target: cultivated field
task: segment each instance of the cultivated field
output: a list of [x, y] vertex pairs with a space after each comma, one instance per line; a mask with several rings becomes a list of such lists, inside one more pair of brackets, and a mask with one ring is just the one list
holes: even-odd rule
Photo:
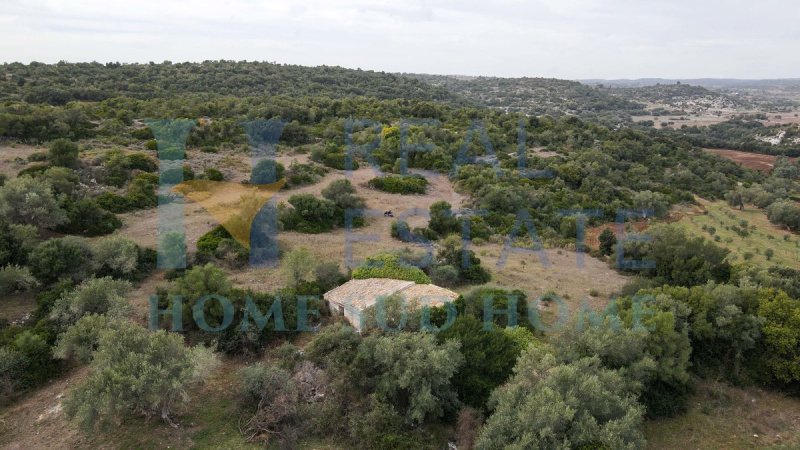
[[[715, 241], [719, 245], [732, 251], [729, 259], [733, 262], [748, 260], [765, 267], [777, 264], [800, 268], [800, 236], [789, 232], [769, 222], [763, 211], [750, 205], [741, 211], [730, 207], [722, 201], [713, 202], [697, 199], [707, 214], [687, 213], [678, 223], [692, 233]], [[733, 227], [744, 228], [742, 220], [747, 222], [748, 234], [743, 236], [736, 232]], [[771, 249], [774, 255], [768, 259], [766, 249]], [[714, 234], [710, 232], [713, 226]]]
[[[777, 156], [726, 149], [714, 149], [706, 148], [705, 151], [721, 156], [737, 163], [747, 168], [761, 171], [767, 173], [773, 169], [775, 160], [777, 159]], [[798, 158], [788, 158], [792, 161], [794, 161]]]

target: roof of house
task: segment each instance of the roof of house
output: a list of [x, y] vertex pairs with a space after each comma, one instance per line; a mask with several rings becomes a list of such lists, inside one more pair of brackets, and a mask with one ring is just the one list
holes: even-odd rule
[[408, 281], [382, 278], [370, 278], [368, 279], [354, 279], [324, 294], [324, 299], [337, 304], [362, 310], [375, 304], [378, 298], [398, 294], [410, 301], [414, 300], [427, 305], [439, 305], [457, 299], [459, 294], [444, 288], [430, 284], [416, 284], [412, 281]]

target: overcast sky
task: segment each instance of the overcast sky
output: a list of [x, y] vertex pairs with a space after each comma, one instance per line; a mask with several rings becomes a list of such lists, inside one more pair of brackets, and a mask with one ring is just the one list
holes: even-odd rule
[[199, 61], [209, 59], [256, 60], [307, 65], [330, 65], [397, 72], [509, 76], [541, 76], [573, 79], [662, 77], [779, 78], [800, 77], [800, 4], [795, 0], [656, 0], [568, 0], [496, 1], [451, 0], [339, 1], [309, 0], [298, 2], [252, 0], [134, 1], [100, 0], [61, 1], [53, 0], [4, 0], [0, 12], [0, 59], [5, 62], [110, 61], [130, 62]]

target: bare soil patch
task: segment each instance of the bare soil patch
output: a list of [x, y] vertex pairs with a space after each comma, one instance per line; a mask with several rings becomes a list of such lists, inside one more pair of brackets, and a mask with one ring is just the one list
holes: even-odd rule
[[[704, 148], [705, 151], [718, 155], [735, 162], [747, 168], [761, 171], [767, 173], [773, 169], [776, 158], [778, 157], [774, 155], [770, 155], [754, 153], [728, 149], [714, 149]], [[795, 161], [798, 158], [790, 158], [791, 161]]]

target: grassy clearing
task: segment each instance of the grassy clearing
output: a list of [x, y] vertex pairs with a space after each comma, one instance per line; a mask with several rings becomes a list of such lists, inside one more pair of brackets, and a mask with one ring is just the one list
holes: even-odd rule
[[800, 449], [800, 399], [787, 397], [780, 394], [753, 388], [741, 389], [715, 382], [700, 382], [687, 414], [678, 417], [647, 422], [645, 426], [648, 448], [656, 450], [681, 448], [692, 449]]
[[[714, 240], [717, 244], [730, 250], [729, 260], [734, 263], [749, 260], [764, 267], [779, 265], [794, 267], [800, 266], [800, 236], [793, 234], [770, 223], [763, 211], [754, 207], [748, 207], [741, 211], [730, 207], [722, 201], [712, 202], [700, 200], [707, 213], [695, 215], [686, 215], [677, 223], [692, 233]], [[745, 222], [749, 233], [745, 236], [737, 233], [736, 228], [742, 229]], [[772, 249], [773, 255], [768, 259], [768, 249]], [[712, 226], [714, 230], [714, 236], [709, 232]]]

